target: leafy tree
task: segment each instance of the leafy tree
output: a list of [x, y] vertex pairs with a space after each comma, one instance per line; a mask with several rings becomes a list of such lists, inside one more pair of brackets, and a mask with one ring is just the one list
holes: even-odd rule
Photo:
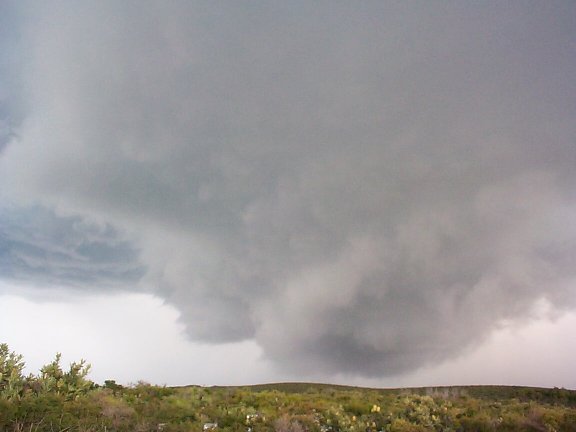
[[0, 397], [7, 399], [12, 399], [21, 397], [26, 381], [22, 373], [25, 365], [23, 360], [23, 356], [10, 351], [8, 345], [3, 343], [4, 344], [0, 344]]
[[60, 364], [61, 358], [61, 354], [57, 352], [55, 360], [41, 368], [41, 373], [39, 380], [42, 392], [53, 392], [57, 394], [63, 395], [68, 399], [74, 399], [81, 395], [86, 394], [95, 384], [86, 378], [92, 365], [87, 364], [85, 360], [71, 363], [68, 371], [64, 372]]
[[122, 391], [124, 387], [121, 385], [117, 384], [115, 380], [105, 380], [104, 384], [104, 388], [107, 388], [111, 390], [115, 396], [118, 391]]

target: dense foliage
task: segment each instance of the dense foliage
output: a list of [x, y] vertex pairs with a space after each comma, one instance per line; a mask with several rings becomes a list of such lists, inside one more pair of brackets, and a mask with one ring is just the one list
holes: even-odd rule
[[383, 390], [303, 383], [275, 384], [245, 387], [215, 387], [207, 388], [195, 386], [172, 388], [154, 386], [144, 383], [124, 387], [110, 379], [100, 386], [87, 379], [90, 366], [83, 361], [71, 364], [68, 370], [62, 370], [59, 355], [36, 375], [23, 376], [24, 361], [21, 356], [10, 351], [3, 343], [0, 347], [0, 432], [57, 432], [200, 431], [215, 430], [219, 432], [341, 432], [412, 431], [576, 431], [576, 391], [517, 387], [459, 387]]

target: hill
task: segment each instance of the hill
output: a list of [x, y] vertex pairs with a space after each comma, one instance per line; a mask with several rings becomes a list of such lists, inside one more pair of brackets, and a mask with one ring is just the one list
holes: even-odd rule
[[323, 383], [289, 382], [250, 385], [246, 386], [213, 386], [212, 389], [244, 389], [256, 392], [271, 391], [278, 391], [284, 393], [321, 393], [341, 391], [346, 392], [358, 391], [375, 392], [385, 395], [424, 395], [443, 398], [469, 397], [486, 400], [510, 400], [529, 401], [550, 404], [558, 404], [568, 406], [576, 406], [576, 390], [570, 390], [562, 388], [548, 388], [521, 386], [478, 385], [460, 386], [444, 386], [401, 388], [369, 388]]
[[576, 431], [576, 390], [504, 386], [471, 386], [376, 389], [316, 383], [273, 383], [249, 386], [215, 387], [188, 386], [184, 387], [162, 387], [141, 382], [135, 385], [123, 386], [110, 379], [100, 386], [87, 378], [89, 367], [85, 362], [72, 363], [68, 370], [61, 368], [59, 355], [36, 375], [22, 376], [24, 363], [21, 356], [9, 351], [5, 344], [0, 344], [0, 432], [186, 432], [190, 431], [237, 432], [403, 432], [436, 431], [446, 432], [467, 431]]

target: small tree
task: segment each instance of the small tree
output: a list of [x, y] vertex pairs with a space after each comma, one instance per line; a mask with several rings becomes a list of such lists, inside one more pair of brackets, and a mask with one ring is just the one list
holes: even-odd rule
[[25, 365], [23, 360], [23, 356], [10, 351], [8, 345], [3, 343], [4, 344], [0, 344], [0, 397], [7, 399], [13, 399], [21, 397], [24, 389], [25, 379], [22, 373]]
[[71, 363], [70, 368], [68, 372], [64, 372], [60, 364], [61, 354], [57, 353], [54, 361], [41, 368], [41, 373], [39, 379], [42, 392], [51, 392], [65, 396], [68, 399], [74, 399], [81, 395], [86, 393], [94, 386], [93, 382], [86, 378], [92, 365], [87, 364], [85, 360]]

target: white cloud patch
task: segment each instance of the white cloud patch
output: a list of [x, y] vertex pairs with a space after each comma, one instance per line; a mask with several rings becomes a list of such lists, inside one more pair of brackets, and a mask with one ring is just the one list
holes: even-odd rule
[[[36, 374], [43, 365], [49, 363], [57, 352], [62, 352], [64, 364], [84, 358], [92, 365], [90, 378], [101, 384], [108, 378], [127, 385], [142, 380], [155, 384], [180, 385], [186, 384], [209, 385], [239, 385], [270, 380], [271, 368], [261, 357], [261, 350], [253, 341], [215, 346], [191, 343], [185, 339], [182, 326], [176, 323], [179, 314], [177, 310], [164, 304], [161, 300], [150, 295], [134, 294], [73, 296], [67, 295], [65, 302], [53, 293], [52, 298], [38, 302], [11, 295], [0, 295], [0, 339], [9, 344], [10, 348], [24, 356], [28, 372]], [[1, 284], [2, 289], [8, 290], [6, 284]]]

